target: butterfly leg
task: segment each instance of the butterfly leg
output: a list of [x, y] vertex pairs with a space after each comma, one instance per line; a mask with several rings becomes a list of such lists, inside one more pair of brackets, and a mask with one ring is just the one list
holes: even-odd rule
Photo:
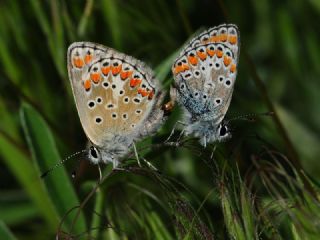
[[118, 164], [119, 166], [119, 161], [115, 158], [114, 157], [112, 161], [113, 165], [113, 169], [117, 168]]
[[[136, 148], [135, 143], [133, 143], [133, 145], [135, 156], [137, 160], [139, 167], [141, 167], [140, 159]], [[156, 171], [158, 171], [158, 169], [152, 164], [144, 158], [141, 159], [148, 165], [148, 167]]]
[[139, 166], [140, 168], [141, 166], [141, 165], [138, 154], [136, 147], [134, 142], [133, 141], [133, 146], [136, 159]]
[[[171, 138], [173, 135], [175, 131], [178, 124], [180, 124], [184, 126], [188, 125], [187, 124], [183, 122], [179, 121], [177, 121], [174, 125], [172, 130], [169, 136], [164, 142], [164, 143], [168, 143]], [[178, 138], [178, 142], [180, 140], [183, 135], [185, 131], [184, 129], [183, 129], [180, 134]]]
[[206, 141], [206, 136], [204, 136], [203, 139], [203, 147], [206, 148], [207, 140]]
[[158, 170], [152, 163], [148, 161], [144, 158], [141, 159], [148, 165], [148, 167], [155, 171], [159, 171]]
[[99, 182], [103, 181], [102, 180], [102, 173], [101, 168], [99, 164], [97, 164], [98, 169], [99, 173]]

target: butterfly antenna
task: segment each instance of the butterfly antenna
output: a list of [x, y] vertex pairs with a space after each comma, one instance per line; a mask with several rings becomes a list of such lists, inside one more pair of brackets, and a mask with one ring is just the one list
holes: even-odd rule
[[257, 114], [253, 113], [244, 115], [232, 118], [226, 121], [228, 123], [232, 121], [239, 120], [251, 121], [255, 121], [257, 117], [264, 116], [273, 116], [274, 114], [274, 112], [269, 111], [271, 112], [259, 113], [255, 113]]
[[88, 150], [83, 150], [79, 151], [71, 155], [57, 163], [49, 169], [43, 173], [41, 174], [40, 178], [44, 178], [45, 177], [51, 172], [62, 165], [67, 161], [74, 157], [87, 151]]

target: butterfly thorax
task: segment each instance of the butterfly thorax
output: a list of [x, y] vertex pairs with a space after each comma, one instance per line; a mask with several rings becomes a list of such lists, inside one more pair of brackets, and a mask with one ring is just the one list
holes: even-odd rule
[[204, 121], [200, 120], [198, 121], [194, 121], [189, 123], [185, 129], [185, 131], [187, 135], [191, 135], [200, 139], [200, 143], [205, 146], [207, 143], [214, 142], [219, 140], [219, 136], [218, 129], [219, 123], [218, 123], [211, 121]]

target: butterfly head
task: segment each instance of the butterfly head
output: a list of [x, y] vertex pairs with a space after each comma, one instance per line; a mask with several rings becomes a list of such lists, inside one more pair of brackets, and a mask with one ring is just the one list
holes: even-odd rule
[[229, 126], [226, 122], [222, 122], [221, 125], [220, 123], [216, 129], [215, 137], [219, 142], [224, 141], [230, 138], [231, 138], [232, 134], [231, 136], [231, 130]]
[[91, 145], [88, 150], [88, 157], [90, 161], [94, 164], [98, 164], [102, 162], [105, 163], [113, 163], [114, 168], [115, 167], [119, 164], [118, 159], [122, 154], [118, 153], [120, 152], [110, 151], [111, 150], [106, 151], [104, 148], [100, 148], [96, 146], [92, 145]]
[[187, 135], [194, 135], [194, 136], [199, 138], [200, 142], [201, 145], [205, 146], [209, 143], [218, 142], [222, 142], [232, 137], [231, 133], [231, 129], [227, 121], [223, 121], [219, 123], [211, 120], [209, 121], [197, 121], [190, 124], [186, 127], [185, 131]]
[[91, 162], [95, 164], [97, 164], [102, 161], [101, 158], [101, 154], [97, 147], [93, 146], [89, 146], [91, 147], [88, 150], [88, 157]]

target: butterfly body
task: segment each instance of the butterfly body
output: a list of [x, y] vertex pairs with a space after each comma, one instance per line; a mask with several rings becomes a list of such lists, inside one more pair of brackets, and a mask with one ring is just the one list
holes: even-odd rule
[[142, 62], [132, 57], [98, 44], [87, 42], [78, 42], [71, 44], [68, 50], [68, 71], [73, 93], [81, 123], [86, 134], [91, 143], [92, 147], [89, 152], [89, 159], [94, 163], [105, 162], [113, 162], [114, 166], [117, 166], [119, 159], [127, 153], [133, 142], [153, 133], [159, 128], [164, 119], [162, 110], [160, 106], [163, 98], [163, 94], [159, 89], [157, 82], [151, 69]]
[[[234, 85], [239, 54], [239, 33], [236, 26], [231, 24], [224, 24], [210, 29], [208, 29], [190, 41], [182, 51], [174, 63], [172, 69], [174, 77], [174, 85], [171, 91], [171, 98], [183, 107], [184, 113], [184, 119], [187, 126], [185, 130], [186, 134], [191, 134], [200, 138], [200, 144], [205, 145], [209, 142], [221, 141], [231, 136], [227, 131], [227, 126], [223, 125], [223, 120], [231, 100]], [[221, 133], [227, 133], [222, 135]]]

